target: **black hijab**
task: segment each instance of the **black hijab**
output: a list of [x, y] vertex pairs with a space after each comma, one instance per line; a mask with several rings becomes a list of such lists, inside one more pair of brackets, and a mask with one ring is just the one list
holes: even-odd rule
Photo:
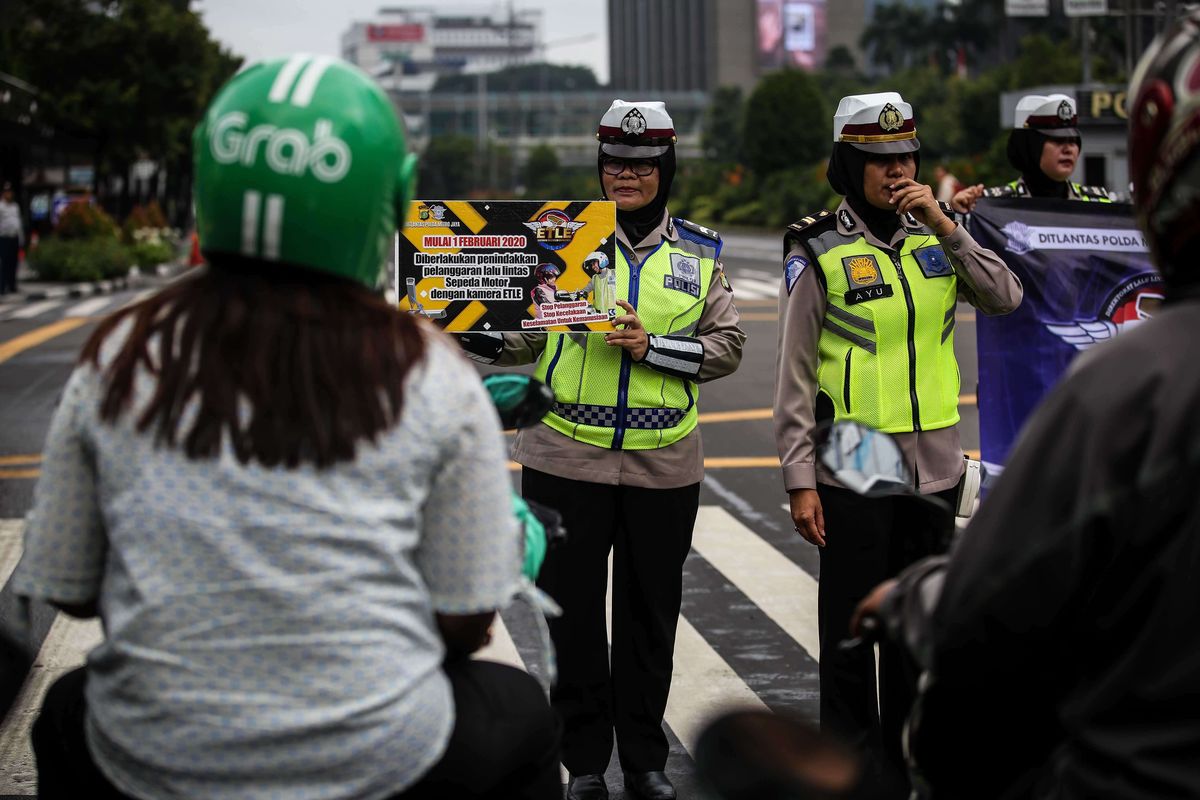
[[[865, 167], [870, 154], [848, 143], [838, 142], [834, 146], [827, 173], [827, 180], [836, 193], [845, 197], [850, 206], [875, 237], [888, 245], [901, 224], [901, 219], [894, 209], [880, 209], [871, 204], [866, 198], [863, 190]], [[919, 172], [920, 161], [918, 150], [913, 153], [916, 170], [914, 179]]]
[[1045, 174], [1040, 166], [1044, 144], [1049, 138], [1039, 131], [1030, 129], [1013, 129], [1010, 133], [1006, 150], [1009, 163], [1022, 174], [1025, 185], [1032, 197], [1063, 198], [1069, 197], [1068, 181], [1056, 181]]
[[[648, 234], [660, 224], [667, 204], [676, 170], [675, 148], [671, 144], [662, 156], [651, 159], [657, 163], [659, 172], [659, 184], [657, 194], [651, 202], [639, 209], [627, 212], [617, 209], [617, 220], [633, 247], [637, 247]], [[600, 166], [600, 162], [606, 155], [602, 144], [598, 154], [597, 166], [601, 182], [602, 197], [609, 199], [603, 189], [603, 171]]]

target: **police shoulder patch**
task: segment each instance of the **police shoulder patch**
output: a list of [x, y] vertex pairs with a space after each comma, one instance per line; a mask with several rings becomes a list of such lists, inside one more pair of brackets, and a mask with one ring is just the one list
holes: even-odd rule
[[806, 258], [797, 254], [789, 257], [786, 261], [784, 267], [784, 277], [788, 294], [790, 295], [796, 283], [805, 270], [808, 268], [810, 261]]
[[719, 246], [721, 242], [721, 238], [718, 232], [714, 230], [682, 218], [675, 218], [674, 222], [680, 230], [680, 235], [690, 239], [698, 237], [708, 241], [698, 243], [705, 244], [715, 247]]

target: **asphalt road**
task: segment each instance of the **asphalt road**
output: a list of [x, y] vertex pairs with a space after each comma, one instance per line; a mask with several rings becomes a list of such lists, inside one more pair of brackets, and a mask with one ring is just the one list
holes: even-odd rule
[[[726, 238], [724, 257], [748, 337], [741, 369], [732, 376], [703, 386], [700, 405], [707, 471], [693, 552], [686, 565], [684, 606], [676, 651], [676, 674], [667, 720], [673, 745], [668, 771], [685, 797], [692, 796], [694, 781], [690, 751], [704, 722], [724, 707], [746, 705], [795, 712], [814, 721], [817, 716], [815, 593], [818, 564], [815, 550], [794, 535], [787, 513], [770, 418], [776, 345], [780, 242], [773, 237], [733, 235]], [[29, 509], [43, 443], [56, 401], [84, 341], [102, 315], [137, 297], [136, 291], [95, 298], [0, 306], [0, 586], [4, 586], [20, 552], [20, 520]], [[48, 608], [35, 612], [31, 637], [37, 661], [0, 643], [0, 716], [12, 707], [0, 730], [0, 797], [33, 795], [32, 769], [22, 741], [40, 693], [56, 673], [79, 660], [98, 634], [94, 627], [56, 625]], [[964, 447], [978, 449], [974, 393], [976, 369], [973, 310], [962, 305], [955, 336], [962, 374]], [[496, 657], [521, 662], [536, 673], [536, 634], [527, 610], [508, 609]], [[0, 632], [15, 630], [15, 599], [7, 588], [0, 590]], [[609, 774], [614, 800], [621, 800], [619, 772], [614, 765]]]

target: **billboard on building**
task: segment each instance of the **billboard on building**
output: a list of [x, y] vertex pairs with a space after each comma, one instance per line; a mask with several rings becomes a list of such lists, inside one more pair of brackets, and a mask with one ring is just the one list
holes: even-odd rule
[[406, 22], [405, 24], [371, 24], [367, 26], [367, 41], [377, 43], [423, 43], [425, 39], [425, 25]]
[[758, 38], [760, 67], [765, 70], [794, 67], [810, 70], [821, 68], [825, 60], [827, 39], [826, 0], [758, 0]]

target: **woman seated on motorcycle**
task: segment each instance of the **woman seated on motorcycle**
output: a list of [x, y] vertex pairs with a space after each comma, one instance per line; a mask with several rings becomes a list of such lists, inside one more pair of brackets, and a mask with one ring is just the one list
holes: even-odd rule
[[475, 373], [441, 334], [386, 302], [378, 292], [397, 218], [403, 219], [414, 171], [392, 103], [364, 74], [349, 65], [298, 56], [244, 69], [220, 92], [196, 132], [195, 205], [207, 269], [103, 321], [85, 346], [51, 426], [15, 589], [77, 616], [100, 615], [106, 636], [83, 668], [59, 679], [46, 698], [33, 735], [42, 798], [229, 798], [558, 797], [561, 793], [553, 716], [536, 680], [515, 668], [465, 658], [487, 641], [489, 626], [518, 583], [519, 557], [499, 425]]

